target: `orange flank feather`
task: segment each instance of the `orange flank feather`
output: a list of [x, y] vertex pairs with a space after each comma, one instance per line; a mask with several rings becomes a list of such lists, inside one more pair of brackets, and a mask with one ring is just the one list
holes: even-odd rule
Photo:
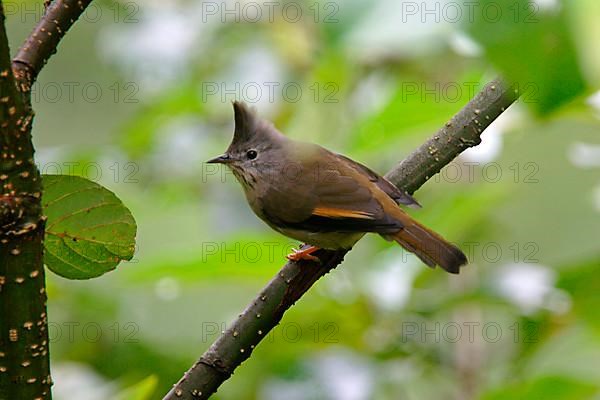
[[316, 207], [312, 212], [313, 215], [324, 217], [333, 218], [347, 218], [370, 219], [374, 219], [373, 215], [369, 213], [361, 211], [343, 209], [326, 207]]

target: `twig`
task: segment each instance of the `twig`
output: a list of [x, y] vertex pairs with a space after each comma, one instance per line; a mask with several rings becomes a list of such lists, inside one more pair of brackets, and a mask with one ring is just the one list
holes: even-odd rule
[[[162, 400], [188, 400], [209, 398], [243, 361], [249, 358], [256, 345], [278, 324], [286, 310], [290, 308], [317, 280], [341, 263], [347, 252], [322, 250], [315, 254], [323, 262], [319, 265], [309, 262], [288, 262], [244, 311], [185, 374]], [[411, 194], [464, 150], [481, 142], [480, 135], [496, 118], [518, 98], [518, 93], [503, 84], [499, 78], [488, 85], [433, 137], [387, 174], [387, 178]]]
[[92, 0], [55, 0], [54, 2], [45, 2], [46, 9], [45, 13], [29, 36], [19, 50], [18, 54], [13, 58], [13, 67], [15, 75], [20, 83], [30, 86], [34, 83], [39, 73], [47, 61], [56, 51], [59, 43], [69, 29], [85, 10]]

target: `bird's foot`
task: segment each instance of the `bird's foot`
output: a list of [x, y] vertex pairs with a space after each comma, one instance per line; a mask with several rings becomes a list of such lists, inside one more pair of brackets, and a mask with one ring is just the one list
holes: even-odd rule
[[320, 262], [320, 259], [312, 254], [321, 248], [314, 246], [310, 246], [303, 249], [302, 248], [298, 250], [293, 249], [293, 253], [288, 254], [286, 257], [288, 260], [297, 262], [303, 260], [318, 262]]

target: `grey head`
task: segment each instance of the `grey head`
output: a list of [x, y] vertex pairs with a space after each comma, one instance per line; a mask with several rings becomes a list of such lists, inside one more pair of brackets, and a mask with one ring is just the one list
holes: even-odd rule
[[251, 190], [255, 187], [258, 180], [264, 180], [268, 174], [272, 174], [281, 168], [281, 161], [286, 159], [285, 154], [291, 146], [292, 141], [283, 135], [268, 121], [260, 118], [253, 109], [249, 108], [244, 102], [235, 101], [233, 104], [235, 124], [233, 140], [224, 154], [206, 162], [209, 163], [218, 163], [227, 165], [232, 171], [245, 190]]

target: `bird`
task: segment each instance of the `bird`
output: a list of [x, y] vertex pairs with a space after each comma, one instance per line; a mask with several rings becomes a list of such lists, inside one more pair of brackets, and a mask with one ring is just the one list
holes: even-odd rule
[[332, 152], [317, 144], [294, 140], [285, 136], [269, 121], [259, 117], [255, 109], [240, 101], [233, 101], [234, 132], [232, 141], [224, 154], [206, 162], [226, 165], [242, 186], [247, 202], [254, 213], [275, 231], [306, 244], [286, 257], [294, 263], [303, 260], [320, 261], [314, 254], [318, 249], [348, 250], [367, 233], [376, 233], [389, 241], [395, 241], [408, 251], [413, 253], [429, 267], [439, 266], [449, 273], [458, 274], [462, 266], [468, 263], [467, 257], [459, 248], [408, 215], [400, 206], [421, 207], [412, 196], [366, 166], [343, 155]]

